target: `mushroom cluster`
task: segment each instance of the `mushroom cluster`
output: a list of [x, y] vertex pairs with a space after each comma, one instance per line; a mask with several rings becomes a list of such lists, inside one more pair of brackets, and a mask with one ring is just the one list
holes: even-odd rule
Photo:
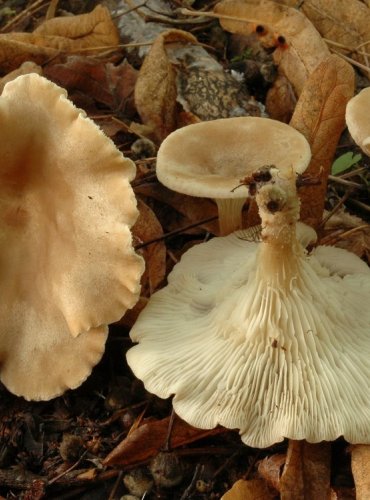
[[203, 122], [186, 126], [175, 131], [164, 140], [159, 149], [157, 159], [157, 176], [161, 183], [173, 190], [188, 195], [213, 198], [217, 205], [219, 217], [220, 235], [226, 235], [242, 227], [242, 209], [249, 195], [247, 186], [239, 186], [235, 189], [242, 177], [251, 175], [260, 165], [277, 163], [281, 172], [291, 171], [292, 167], [299, 174], [305, 171], [311, 158], [310, 146], [304, 136], [292, 127], [276, 120], [257, 117], [236, 117]]
[[100, 129], [67, 99], [65, 91], [38, 74], [27, 74], [7, 83], [0, 98], [0, 280], [1, 292], [0, 315], [0, 379], [10, 391], [27, 399], [47, 400], [81, 384], [102, 356], [108, 331], [107, 324], [117, 320], [137, 302], [144, 262], [133, 250], [130, 230], [138, 215], [134, 194], [129, 183], [135, 175], [135, 164], [121, 154]]
[[256, 199], [262, 221], [261, 241], [253, 241], [254, 229], [241, 231], [197, 245], [185, 253], [170, 275], [167, 286], [153, 295], [131, 331], [132, 341], [139, 343], [127, 352], [128, 362], [135, 375], [143, 381], [147, 390], [163, 398], [174, 395], [173, 406], [178, 415], [193, 426], [206, 429], [221, 425], [239, 430], [243, 441], [251, 447], [266, 447], [286, 438], [315, 442], [333, 440], [342, 435], [351, 443], [370, 443], [369, 423], [370, 419], [370, 270], [358, 257], [342, 249], [319, 246], [310, 253], [304, 247], [314, 234], [313, 230], [298, 222], [299, 210], [295, 174], [270, 167], [269, 177], [264, 170], [263, 180], [256, 185]]

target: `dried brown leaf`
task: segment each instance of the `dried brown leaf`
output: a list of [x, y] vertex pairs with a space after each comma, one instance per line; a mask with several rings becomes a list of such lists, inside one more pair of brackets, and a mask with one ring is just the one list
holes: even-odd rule
[[[170, 417], [160, 420], [152, 420], [143, 424], [129, 434], [103, 461], [103, 465], [133, 466], [147, 461], [158, 453], [163, 447], [165, 443], [170, 423]], [[201, 430], [193, 427], [176, 417], [171, 432], [171, 448], [175, 449], [206, 437], [216, 435], [227, 431], [223, 428], [219, 427], [211, 430]]]
[[315, 500], [320, 499], [325, 500], [330, 498], [330, 464], [331, 458], [330, 443], [326, 442], [316, 444], [308, 443], [305, 441], [296, 441], [290, 440], [284, 470], [280, 480], [280, 495], [281, 500]]
[[177, 124], [176, 103], [177, 92], [176, 83], [176, 73], [174, 68], [168, 57], [165, 46], [166, 43], [175, 42], [182, 42], [197, 43], [196, 37], [184, 31], [174, 29], [162, 33], [157, 37], [143, 63], [140, 70], [135, 89], [135, 101], [138, 112], [144, 124], [150, 127], [155, 138], [160, 142], [170, 133], [175, 129]]
[[296, 103], [296, 98], [289, 80], [284, 75], [278, 75], [275, 81], [268, 91], [266, 98], [266, 111], [271, 118], [287, 123], [290, 121], [294, 111]]
[[286, 454], [275, 454], [270, 456], [269, 456], [259, 462], [258, 467], [258, 473], [270, 486], [279, 491], [281, 486], [279, 485], [282, 472], [286, 459]]
[[107, 8], [99, 5], [92, 12], [76, 16], [55, 18], [44, 22], [32, 33], [8, 33], [0, 35], [0, 69], [7, 72], [17, 68], [22, 63], [27, 60], [31, 60], [39, 64], [45, 63], [50, 58], [55, 57], [61, 53], [77, 53], [86, 49], [97, 49], [87, 52], [91, 54], [101, 51], [101, 47], [116, 47], [119, 43], [119, 35]]
[[361, 63], [369, 66], [369, 56], [364, 55], [360, 56], [360, 52], [369, 53], [369, 45], [364, 43], [369, 41], [370, 13], [370, 9], [364, 3], [359, 0], [306, 0], [302, 5], [302, 10], [315, 26], [322, 36], [330, 40], [340, 44], [347, 48], [347, 51], [335, 45], [336, 49], [347, 54], [350, 51], [362, 45], [355, 53], [350, 53], [351, 57], [355, 57]]
[[[300, 94], [307, 79], [319, 63], [329, 55], [329, 50], [317, 30], [304, 14], [293, 8], [278, 4], [268, 0], [263, 0], [257, 3], [253, 0], [224, 0], [215, 6], [216, 13], [234, 17], [239, 20], [220, 19], [221, 26], [228, 31], [235, 33], [250, 34], [250, 23], [266, 26], [275, 34], [277, 48], [274, 53], [274, 58], [279, 67], [280, 72], [286, 76], [291, 83], [297, 95]], [[284, 36], [286, 44], [278, 44], [277, 36]]]
[[[166, 247], [164, 241], [162, 240], [143, 247], [141, 252], [146, 262], [145, 271], [142, 277], [142, 295], [146, 296], [150, 296], [163, 281], [166, 273]], [[139, 216], [135, 224], [132, 229], [132, 232], [139, 244], [163, 237], [163, 231], [160, 223], [154, 213], [142, 200], [138, 199]]]
[[258, 479], [246, 480], [241, 479], [234, 483], [231, 489], [223, 495], [221, 500], [273, 500], [276, 496], [270, 492], [266, 484], [262, 479]]
[[352, 471], [355, 483], [356, 493], [356, 500], [369, 500], [370, 496], [370, 445], [364, 445], [360, 444], [352, 446], [351, 461]]
[[345, 109], [348, 101], [354, 94], [354, 72], [351, 66], [338, 56], [331, 55], [317, 67], [308, 80], [298, 101], [290, 124], [304, 135], [310, 144], [312, 152], [312, 160], [305, 174], [321, 178], [321, 185], [306, 187], [301, 191], [301, 219], [308, 224], [316, 228], [322, 218], [328, 177], [339, 138], [345, 126]]
[[103, 64], [100, 60], [81, 56], [68, 56], [65, 62], [48, 65], [43, 72], [45, 76], [64, 88], [70, 91], [77, 90], [87, 94], [96, 101], [105, 105], [116, 112], [124, 110], [126, 117], [133, 116], [135, 109], [133, 95], [138, 72], [125, 60], [120, 64], [116, 66], [111, 63], [107, 63]]

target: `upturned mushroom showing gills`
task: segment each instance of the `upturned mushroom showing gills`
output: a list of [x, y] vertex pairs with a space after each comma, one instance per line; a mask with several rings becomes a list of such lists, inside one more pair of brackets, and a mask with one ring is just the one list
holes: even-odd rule
[[250, 174], [263, 165], [277, 164], [282, 172], [290, 171], [293, 167], [297, 173], [303, 173], [309, 164], [311, 156], [310, 147], [304, 136], [292, 127], [276, 120], [257, 117], [238, 117], [209, 121], [186, 126], [170, 134], [162, 143], [159, 149], [157, 159], [157, 176], [161, 183], [173, 190], [187, 195], [213, 198], [217, 204], [219, 217], [220, 235], [226, 235], [242, 227], [242, 209], [249, 194], [245, 185], [235, 189], [241, 179]]
[[65, 91], [38, 74], [27, 74], [7, 83], [0, 98], [0, 214], [0, 280], [1, 292], [0, 315], [0, 379], [9, 390], [28, 399], [47, 400], [81, 384], [102, 356], [108, 331], [106, 325], [119, 319], [138, 300], [143, 261], [133, 250], [130, 229], [138, 215], [135, 198], [130, 183], [136, 173], [134, 163], [122, 155], [100, 129], [67, 99]]
[[139, 343], [128, 351], [128, 362], [135, 375], [143, 381], [147, 390], [163, 398], [174, 395], [173, 406], [178, 415], [193, 426], [206, 429], [220, 425], [239, 430], [243, 441], [251, 447], [266, 447], [287, 438], [312, 442], [335, 439], [342, 435], [351, 443], [370, 443], [369, 421], [370, 417], [370, 272], [366, 264], [354, 255], [342, 249], [319, 247], [309, 254], [301, 243], [312, 230], [297, 222], [299, 211], [294, 174], [286, 175], [271, 167], [271, 180], [257, 185], [256, 199], [262, 221], [261, 241], [253, 241], [253, 230], [240, 231], [197, 245], [185, 253], [170, 275], [167, 286], [153, 295], [131, 331], [132, 340]]

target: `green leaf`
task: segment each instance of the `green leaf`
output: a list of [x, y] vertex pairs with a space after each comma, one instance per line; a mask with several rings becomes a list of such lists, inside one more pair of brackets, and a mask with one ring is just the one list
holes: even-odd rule
[[360, 154], [354, 154], [350, 151], [346, 153], [337, 158], [332, 165], [331, 170], [331, 174], [333, 175], [337, 175], [341, 174], [352, 167], [352, 166], [356, 164], [362, 159], [362, 155]]

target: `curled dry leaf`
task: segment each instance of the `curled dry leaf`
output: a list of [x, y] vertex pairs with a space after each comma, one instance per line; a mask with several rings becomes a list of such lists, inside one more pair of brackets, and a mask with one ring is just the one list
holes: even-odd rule
[[352, 471], [355, 483], [356, 495], [356, 500], [368, 500], [370, 497], [370, 446], [364, 445], [359, 444], [352, 447], [351, 460]]
[[[365, 53], [369, 53], [368, 47], [370, 20], [370, 11], [369, 7], [359, 0], [307, 0], [303, 2], [302, 10], [315, 26], [320, 33], [327, 39], [336, 43], [335, 49], [347, 54], [351, 51], [350, 56], [353, 57], [363, 64], [369, 66], [369, 58]], [[341, 44], [343, 48], [337, 46]]]
[[[148, 461], [162, 449], [166, 441], [170, 422], [170, 417], [160, 420], [151, 420], [144, 423], [133, 431], [104, 459], [103, 464], [108, 465], [133, 466]], [[176, 417], [172, 427], [170, 444], [172, 449], [177, 448], [204, 438], [226, 432], [226, 429], [220, 427], [210, 430], [203, 430], [194, 428], [182, 420], [178, 417]]]
[[166, 43], [179, 42], [197, 43], [196, 37], [184, 31], [173, 29], [160, 34], [156, 39], [152, 46], [141, 67], [135, 88], [135, 101], [138, 112], [144, 124], [150, 127], [154, 137], [160, 142], [170, 133], [175, 129], [177, 124], [176, 101], [177, 94], [176, 81], [176, 73], [174, 68], [168, 57], [165, 46]]
[[[144, 273], [142, 277], [142, 295], [150, 296], [165, 278], [166, 268], [166, 247], [163, 240], [151, 244], [142, 248], [141, 252], [145, 260], [146, 264]], [[163, 236], [163, 230], [155, 214], [142, 200], [138, 199], [139, 216], [135, 224], [132, 229], [134, 235], [139, 244], [144, 243]]]
[[277, 48], [274, 53], [274, 60], [279, 66], [280, 72], [286, 76], [291, 83], [297, 95], [299, 95], [308, 77], [319, 63], [329, 55], [329, 50], [317, 30], [304, 14], [293, 8], [277, 4], [268, 0], [263, 0], [257, 3], [253, 0], [224, 0], [216, 5], [215, 12], [222, 15], [235, 17], [236, 20], [221, 18], [220, 23], [224, 29], [233, 33], [251, 33], [251, 23], [266, 26], [274, 33], [275, 37], [284, 36], [286, 43], [277, 43]]
[[87, 49], [91, 49], [88, 53], [93, 54], [104, 48], [105, 52], [109, 48], [116, 47], [119, 43], [119, 38], [117, 30], [106, 7], [98, 5], [91, 13], [76, 16], [55, 18], [44, 22], [32, 33], [8, 33], [0, 35], [0, 70], [7, 72], [15, 69], [26, 60], [31, 60], [39, 64], [46, 62], [49, 58], [58, 56], [61, 52], [65, 53], [76, 52]]
[[280, 481], [280, 496], [281, 500], [313, 499], [325, 499], [330, 498], [330, 472], [331, 450], [329, 442], [325, 442], [314, 444], [303, 441], [298, 441], [290, 440], [288, 448], [285, 466]]
[[304, 135], [310, 144], [312, 153], [312, 160], [304, 175], [320, 178], [322, 184], [303, 188], [300, 193], [301, 199], [301, 220], [314, 227], [318, 226], [322, 219], [328, 177], [339, 138], [345, 126], [345, 109], [348, 101], [354, 94], [354, 72], [351, 66], [338, 56], [331, 55], [317, 67], [308, 80], [298, 101], [290, 124]]
[[221, 500], [272, 500], [277, 497], [268, 488], [264, 480], [260, 479], [245, 480], [241, 479], [234, 483], [233, 487], [223, 495]]

